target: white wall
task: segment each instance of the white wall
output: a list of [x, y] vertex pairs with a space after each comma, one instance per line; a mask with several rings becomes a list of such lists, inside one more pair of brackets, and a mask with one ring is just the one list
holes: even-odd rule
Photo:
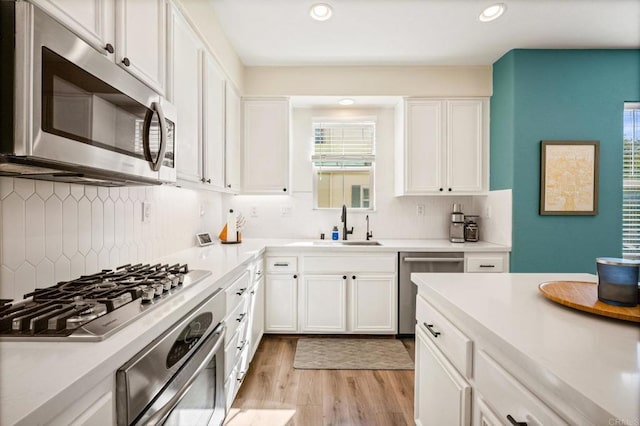
[[[47, 287], [62, 281], [129, 263], [148, 262], [170, 253], [196, 245], [195, 233], [219, 229], [221, 221], [221, 196], [215, 193], [160, 186], [110, 188], [1, 177], [0, 182], [0, 298], [17, 299], [38, 287]], [[142, 202], [151, 202], [150, 221], [142, 221]]]
[[477, 197], [476, 209], [482, 216], [480, 224], [481, 239], [493, 243], [505, 245], [510, 247], [512, 243], [512, 189], [505, 189], [507, 190], [492, 191], [485, 197]]
[[[377, 116], [375, 180], [376, 211], [371, 212], [354, 212], [349, 214], [348, 225], [354, 227], [353, 239], [364, 239], [366, 230], [365, 215], [369, 215], [374, 238], [408, 238], [412, 239], [437, 238], [448, 238], [451, 204], [455, 202], [463, 203], [466, 214], [481, 213], [473, 209], [474, 197], [437, 196], [427, 197], [394, 197], [394, 112], [393, 108], [365, 109], [324, 109], [294, 108], [292, 115], [292, 132], [291, 143], [292, 191], [290, 195], [237, 196], [223, 197], [224, 209], [232, 208], [242, 213], [247, 219], [244, 237], [318, 238], [323, 231], [329, 239], [333, 225], [340, 225], [340, 209], [313, 210], [311, 153], [312, 141], [312, 117], [365, 116]], [[416, 205], [424, 205], [425, 216], [416, 215]], [[290, 215], [282, 216], [282, 208], [290, 208]], [[252, 210], [257, 211], [257, 217], [251, 217]]]

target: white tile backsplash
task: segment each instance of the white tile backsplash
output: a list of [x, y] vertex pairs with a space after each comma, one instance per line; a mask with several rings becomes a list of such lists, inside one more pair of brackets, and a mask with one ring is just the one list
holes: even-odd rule
[[[217, 233], [221, 225], [221, 194], [167, 186], [139, 187], [100, 187], [0, 177], [0, 298], [18, 299], [38, 287], [45, 287], [104, 269], [111, 269], [126, 263], [147, 262], [179, 250], [194, 246], [196, 233], [206, 231]], [[151, 203], [151, 218], [142, 223], [142, 202]], [[205, 214], [201, 215], [201, 207]]]

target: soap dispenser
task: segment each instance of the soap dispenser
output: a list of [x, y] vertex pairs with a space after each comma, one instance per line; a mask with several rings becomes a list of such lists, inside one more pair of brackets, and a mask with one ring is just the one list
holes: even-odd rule
[[337, 226], [334, 226], [331, 234], [332, 240], [339, 240], [339, 231]]

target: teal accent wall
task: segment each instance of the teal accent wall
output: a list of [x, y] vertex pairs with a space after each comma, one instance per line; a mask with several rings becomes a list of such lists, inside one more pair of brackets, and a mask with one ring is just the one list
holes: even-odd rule
[[[511, 263], [511, 272], [595, 272], [595, 259], [602, 256], [621, 257], [622, 151], [622, 126], [624, 102], [640, 101], [640, 50], [517, 50], [509, 52], [494, 64], [493, 79], [494, 92], [491, 103], [491, 190], [512, 188], [513, 206], [513, 229]], [[539, 216], [540, 172], [540, 144], [542, 140], [600, 140], [599, 213], [595, 216]]]

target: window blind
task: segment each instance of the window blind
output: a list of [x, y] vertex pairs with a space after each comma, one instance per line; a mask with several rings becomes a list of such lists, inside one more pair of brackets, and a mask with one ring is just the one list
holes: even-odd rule
[[375, 122], [314, 122], [313, 126], [314, 138], [312, 157], [312, 161], [316, 163], [342, 163], [351, 161], [354, 162], [372, 162], [375, 158]]
[[623, 246], [623, 256], [629, 258], [640, 258], [640, 106], [637, 108], [625, 108], [624, 112], [623, 129], [623, 200], [622, 215], [623, 228], [622, 232]]

